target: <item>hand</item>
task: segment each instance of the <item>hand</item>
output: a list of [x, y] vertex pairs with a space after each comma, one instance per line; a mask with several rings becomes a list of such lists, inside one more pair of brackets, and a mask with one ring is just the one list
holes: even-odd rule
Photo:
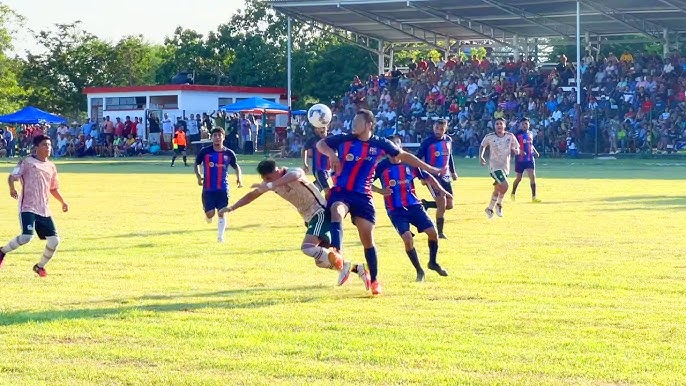
[[480, 157], [480, 161], [481, 165], [486, 165], [486, 160], [482, 157]]
[[204, 177], [197, 177], [197, 181], [199, 186], [203, 186], [204, 179], [202, 178]]
[[309, 169], [308, 165], [303, 165], [303, 170], [305, 173], [309, 173], [310, 169]]
[[62, 205], [62, 211], [64, 212], [68, 212], [69, 208], [69, 205], [65, 202], [63, 202]]
[[383, 188], [380, 193], [384, 196], [390, 196], [392, 193], [392, 189], [388, 188]]
[[225, 207], [219, 210], [218, 212], [218, 216], [221, 216], [227, 213], [229, 213], [233, 211], [232, 207], [228, 206], [230, 207]]
[[438, 175], [441, 176], [449, 175], [450, 173], [449, 166], [447, 165], [440, 169]]
[[11, 188], [10, 191], [10, 195], [14, 200], [18, 199], [18, 194], [16, 190], [17, 189]]
[[341, 164], [339, 159], [337, 158], [339, 157], [332, 157], [331, 159], [330, 157], [330, 162], [331, 168], [336, 174], [340, 174], [342, 172], [341, 168]]
[[242, 186], [242, 181], [239, 179], [237, 179], [237, 184], [238, 188], [242, 188], [243, 184]]
[[458, 175], [456, 173], [452, 173], [451, 178], [452, 176], [453, 181], [456, 181], [458, 179]]
[[448, 192], [444, 190], [442, 193], [447, 199], [453, 199], [453, 195]]

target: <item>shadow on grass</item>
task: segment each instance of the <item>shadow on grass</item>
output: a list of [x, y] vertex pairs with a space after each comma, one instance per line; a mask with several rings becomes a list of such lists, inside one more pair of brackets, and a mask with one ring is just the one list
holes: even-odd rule
[[145, 304], [115, 307], [41, 311], [0, 312], [0, 326], [7, 326], [28, 323], [34, 323], [49, 322], [61, 320], [74, 320], [118, 316], [125, 319], [131, 312], [192, 312], [212, 308], [235, 309], [245, 309], [258, 308], [287, 303], [295, 304], [306, 303], [319, 300], [318, 296], [272, 296], [268, 298], [252, 299], [240, 295], [259, 293], [278, 292], [291, 292], [302, 290], [320, 289], [324, 286], [304, 286], [302, 287], [270, 288], [252, 288], [183, 295], [148, 295], [136, 298], [126, 299], [105, 300], [91, 303], [110, 303], [114, 302], [124, 304], [149, 300], [172, 300], [182, 298], [226, 297], [226, 299], [195, 302], [181, 302], [158, 304]]
[[658, 195], [642, 195], [640, 196], [620, 196], [607, 198], [603, 201], [611, 203], [619, 203], [633, 205], [630, 207], [620, 207], [616, 208], [610, 207], [605, 207], [600, 210], [609, 211], [625, 211], [648, 210], [659, 210], [661, 211], [666, 209], [675, 210], [686, 210], [686, 197]]
[[[101, 240], [105, 239], [128, 238], [155, 236], [163, 236], [196, 233], [203, 233], [216, 232], [216, 223], [212, 224], [208, 224], [208, 229], [199, 229], [191, 230], [185, 229], [181, 230], [165, 231], [137, 232], [133, 232], [124, 234], [108, 235], [92, 237], [84, 237], [83, 240]], [[228, 225], [227, 230], [239, 230], [259, 227], [261, 224], [246, 224], [239, 226]]]

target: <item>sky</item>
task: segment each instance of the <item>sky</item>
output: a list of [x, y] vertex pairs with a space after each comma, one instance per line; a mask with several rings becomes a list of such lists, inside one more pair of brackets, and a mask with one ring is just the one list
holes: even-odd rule
[[[203, 34], [216, 29], [218, 25], [227, 22], [236, 11], [244, 6], [244, 0], [197, 0], [193, 1], [173, 0], [0, 0], [3, 3], [26, 18], [26, 25], [36, 31], [49, 28], [56, 23], [70, 23], [81, 19], [83, 29], [105, 40], [116, 42], [123, 36], [141, 34], [151, 43], [162, 43], [165, 37], [172, 34], [177, 26], [195, 30]], [[26, 49], [36, 51], [37, 46], [30, 34], [23, 33], [14, 39], [14, 53], [22, 55]]]

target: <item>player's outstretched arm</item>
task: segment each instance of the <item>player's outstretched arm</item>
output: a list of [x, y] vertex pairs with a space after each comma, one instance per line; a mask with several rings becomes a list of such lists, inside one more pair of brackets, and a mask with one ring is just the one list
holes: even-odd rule
[[319, 152], [320, 152], [329, 158], [332, 168], [336, 173], [340, 173], [340, 161], [334, 150], [326, 143], [326, 139], [322, 139], [317, 142], [316, 146]]
[[411, 153], [401, 150], [397, 157], [401, 162], [406, 164], [426, 171], [433, 174], [439, 175], [443, 175], [448, 173], [448, 167], [442, 168], [442, 169], [434, 167], [428, 164], [421, 160]]
[[486, 146], [484, 146], [483, 143], [480, 147], [479, 152], [479, 154], [481, 165], [486, 165], [485, 154]]
[[302, 150], [301, 154], [303, 163], [303, 170], [307, 173], [309, 172], [309, 168], [308, 161], [311, 156], [312, 158], [312, 150], [304, 147]]
[[375, 186], [377, 185], [372, 185], [371, 188], [372, 191], [376, 193], [380, 194], [384, 196], [389, 196], [393, 193], [392, 192], [389, 188], [382, 188]]
[[66, 202], [61, 195], [61, 194], [58, 189], [51, 189], [50, 191], [51, 195], [61, 203], [63, 212], [67, 212], [69, 210], [69, 206]]
[[219, 210], [219, 215], [223, 215], [223, 214], [231, 212], [239, 208], [249, 204], [262, 195], [266, 190], [261, 189], [257, 188], [248, 193], [232, 205], [226, 207]]

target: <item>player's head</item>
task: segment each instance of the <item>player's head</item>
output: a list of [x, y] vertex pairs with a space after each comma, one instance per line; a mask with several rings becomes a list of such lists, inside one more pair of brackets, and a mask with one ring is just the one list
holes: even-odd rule
[[520, 129], [526, 131], [528, 131], [530, 127], [530, 123], [529, 118], [525, 117], [521, 119], [520, 118], [519, 125]]
[[52, 148], [51, 139], [48, 135], [39, 135], [33, 138], [33, 143], [36, 153], [37, 158], [46, 158], [50, 156]]
[[502, 118], [497, 118], [495, 121], [495, 130], [496, 134], [500, 135], [504, 134], [506, 125], [505, 120]]
[[[398, 135], [394, 135], [389, 138], [391, 142], [392, 142], [400, 148], [402, 149], [402, 140], [400, 136]], [[396, 159], [396, 157], [389, 156], [389, 160], [394, 163], [399, 163], [400, 161]]]
[[315, 127], [315, 132], [320, 138], [324, 138], [327, 136], [328, 132], [328, 126], [323, 126], [319, 127]]
[[220, 128], [213, 128], [211, 132], [211, 138], [213, 145], [217, 146], [221, 146], [223, 144], [225, 136], [224, 130]]
[[441, 138], [446, 134], [448, 126], [448, 123], [446, 119], [441, 118], [436, 121], [433, 126], [433, 130], [434, 134], [437, 138]]
[[273, 159], [267, 159], [260, 161], [257, 167], [257, 171], [263, 180], [263, 181], [270, 182], [277, 180], [280, 176], [278, 174], [278, 169], [276, 163]]
[[371, 133], [376, 123], [375, 115], [371, 111], [364, 109], [360, 109], [356, 114], [353, 123], [352, 131], [355, 136], [358, 136], [362, 134], [367, 132]]

